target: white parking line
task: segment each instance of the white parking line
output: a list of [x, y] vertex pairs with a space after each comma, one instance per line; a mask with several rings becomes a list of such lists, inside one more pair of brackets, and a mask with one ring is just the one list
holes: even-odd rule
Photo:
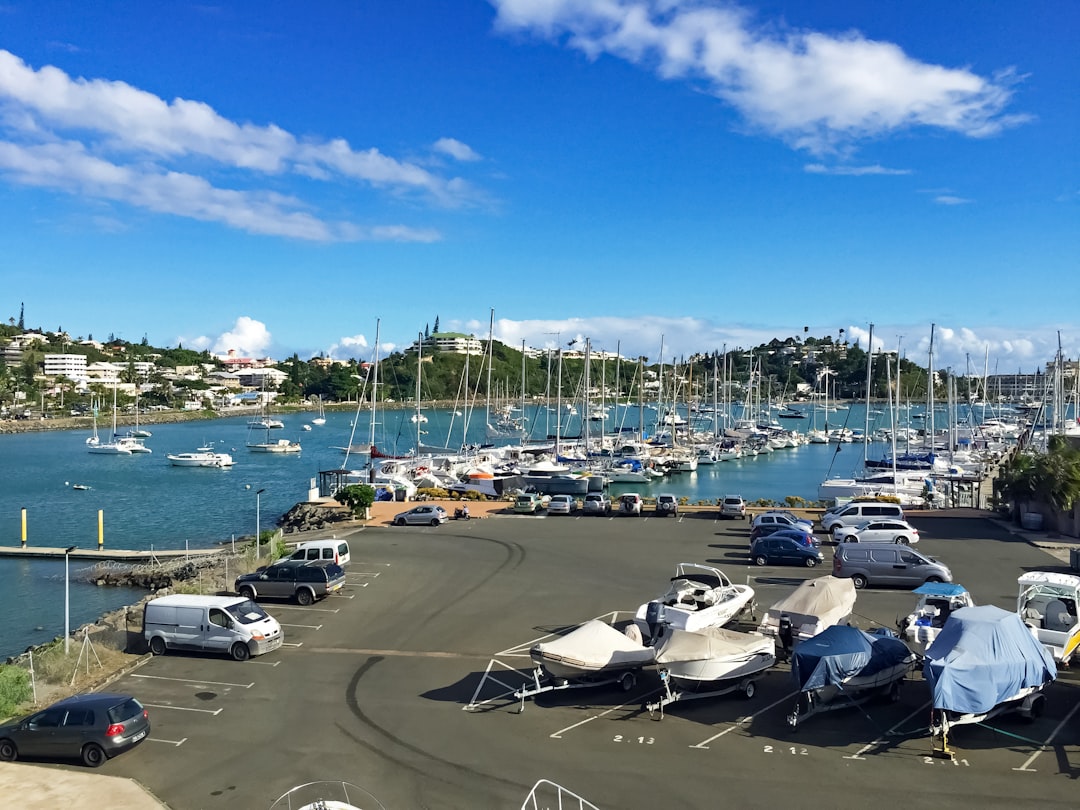
[[[355, 598], [355, 594], [351, 594], [347, 595], [341, 591], [333, 593], [332, 597], [336, 599], [351, 599]], [[366, 587], [366, 582], [364, 585], [356, 586], [350, 586], [353, 587]]]
[[188, 740], [188, 738], [184, 738], [179, 741], [174, 741], [150, 737], [146, 739], [149, 742], [156, 742], [174, 745], [174, 746], [178, 747]]
[[140, 674], [136, 673], [129, 677], [136, 678], [151, 679], [187, 683], [194, 685], [209, 685], [230, 686], [248, 689], [254, 686], [254, 682], [246, 684], [242, 684], [225, 682], [217, 682], [202, 680], [194, 678], [177, 678]]
[[144, 703], [143, 705], [151, 708], [162, 709], [170, 709], [175, 710], [210, 714], [216, 716], [224, 709], [220, 708], [213, 710], [167, 705], [162, 704]]
[[302, 646], [303, 645], [302, 641], [301, 643], [297, 643], [283, 642], [282, 646], [298, 648]]
[[[870, 743], [864, 746], [853, 755], [846, 755], [842, 758], [853, 760], [861, 760], [866, 759], [862, 755], [883, 742], [886, 737], [879, 737]], [[928, 702], [914, 711], [897, 723], [886, 732], [886, 736], [890, 734], [905, 724], [912, 718], [920, 713], [924, 713], [932, 703]]]
[[1042, 753], [1048, 748], [1053, 740], [1061, 729], [1072, 717], [1080, 707], [1080, 703], [1076, 703], [1073, 708], [1069, 713], [1054, 729], [1050, 735], [1042, 745], [1024, 763], [1020, 768], [1013, 768], [1014, 771], [1035, 772], [1038, 769], [1029, 768], [1030, 764]]
[[281, 609], [279, 608], [300, 610], [312, 612], [338, 613], [340, 609], [332, 609], [307, 607], [296, 605], [289, 605], [283, 604], [281, 605], [274, 605], [275, 609]]
[[741, 727], [748, 722], [765, 712], [786, 701], [789, 701], [800, 692], [794, 691], [776, 701], [761, 709], [753, 714], [740, 719], [723, 731], [699, 743], [688, 747], [695, 748], [707, 749], [709, 743]]
[[381, 575], [381, 572], [351, 572], [351, 571], [346, 574], [347, 578], [352, 576], [363, 577], [377, 577]]
[[281, 662], [277, 661], [272, 662], [257, 660], [248, 660], [245, 665], [260, 665], [273, 667], [277, 667]]
[[380, 566], [389, 567], [392, 563], [372, 562], [362, 562], [361, 565], [370, 566]]
[[296, 624], [278, 623], [283, 627], [287, 627], [302, 628], [309, 629], [320, 630], [323, 625], [310, 625]]
[[[601, 718], [611, 713], [627, 706], [631, 705], [631, 701], [611, 708], [572, 725], [549, 735], [550, 738], [561, 739], [563, 733], [567, 732], [594, 720]], [[658, 689], [645, 695], [645, 698], [659, 691]], [[636, 700], [633, 702], [635, 706], [640, 701]]]

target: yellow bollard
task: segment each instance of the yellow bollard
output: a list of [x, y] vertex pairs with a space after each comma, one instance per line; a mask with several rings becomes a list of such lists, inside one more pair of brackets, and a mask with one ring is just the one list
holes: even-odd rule
[[24, 506], [21, 511], [21, 547], [25, 549], [27, 542], [27, 510]]
[[103, 536], [103, 510], [98, 510], [98, 549], [99, 551], [103, 550], [104, 539]]

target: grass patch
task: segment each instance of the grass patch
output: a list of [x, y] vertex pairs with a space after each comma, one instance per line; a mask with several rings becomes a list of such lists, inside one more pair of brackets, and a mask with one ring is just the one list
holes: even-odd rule
[[19, 713], [20, 708], [32, 699], [33, 694], [28, 671], [18, 666], [6, 665], [0, 665], [0, 718], [11, 717]]

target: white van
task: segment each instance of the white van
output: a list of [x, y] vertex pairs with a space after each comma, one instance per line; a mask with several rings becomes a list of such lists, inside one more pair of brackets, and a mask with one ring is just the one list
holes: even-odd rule
[[853, 502], [839, 510], [823, 514], [821, 520], [823, 529], [831, 534], [838, 527], [853, 527], [865, 521], [882, 519], [903, 520], [904, 516], [903, 510], [898, 504], [887, 502], [866, 502]]
[[235, 596], [209, 596], [178, 594], [153, 599], [146, 603], [143, 616], [144, 636], [153, 655], [163, 655], [168, 649], [182, 649], [225, 653], [239, 661], [276, 649], [282, 645], [284, 636], [279, 623], [252, 600]]
[[295, 550], [288, 559], [309, 561], [316, 560], [330, 561], [343, 567], [350, 562], [350, 549], [347, 541], [338, 539], [321, 540], [302, 542], [297, 545]]

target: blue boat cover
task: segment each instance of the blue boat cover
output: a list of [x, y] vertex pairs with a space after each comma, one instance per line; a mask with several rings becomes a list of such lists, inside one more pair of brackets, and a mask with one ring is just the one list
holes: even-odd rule
[[924, 676], [931, 686], [934, 708], [962, 713], [982, 714], [1015, 696], [1024, 689], [1042, 686], [1056, 679], [1056, 666], [1052, 657], [1016, 614], [991, 605], [961, 608], [952, 612], [938, 636], [926, 651]]
[[928, 582], [913, 590], [914, 594], [948, 597], [959, 596], [965, 594], [967, 589], [960, 585], [952, 583], [942, 583]]
[[832, 625], [818, 635], [797, 644], [792, 661], [792, 674], [801, 691], [818, 689], [831, 685], [842, 685], [844, 681], [856, 675], [870, 675], [903, 662], [911, 654], [906, 644], [895, 636], [871, 634], [850, 626]]

